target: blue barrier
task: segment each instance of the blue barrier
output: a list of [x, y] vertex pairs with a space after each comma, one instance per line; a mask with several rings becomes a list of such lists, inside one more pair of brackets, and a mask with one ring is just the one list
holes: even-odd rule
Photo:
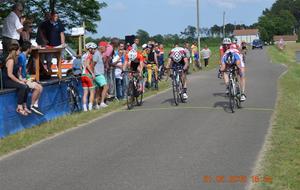
[[[40, 125], [40, 124], [70, 113], [70, 108], [68, 99], [67, 86], [67, 82], [63, 82], [59, 83], [57, 82], [51, 84], [43, 85], [44, 89], [41, 95], [40, 99], [39, 106], [41, 110], [44, 114], [44, 116], [40, 116], [33, 113], [28, 116], [22, 116], [16, 112], [16, 104], [17, 98], [15, 90], [2, 93], [1, 92], [0, 99], [0, 138], [2, 138], [12, 134], [14, 134], [27, 128], [30, 128], [34, 126]], [[31, 93], [28, 98], [28, 102], [30, 103], [31, 97]]]

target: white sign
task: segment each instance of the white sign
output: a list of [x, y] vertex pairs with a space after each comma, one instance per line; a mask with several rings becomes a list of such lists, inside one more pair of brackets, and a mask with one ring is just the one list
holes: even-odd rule
[[84, 35], [85, 32], [83, 27], [80, 27], [76, 28], [72, 28], [71, 31], [71, 36], [77, 36]]

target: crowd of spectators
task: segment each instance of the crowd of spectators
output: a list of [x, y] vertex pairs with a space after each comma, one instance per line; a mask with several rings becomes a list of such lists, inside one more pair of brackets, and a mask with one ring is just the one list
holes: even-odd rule
[[[122, 100], [126, 98], [128, 79], [128, 75], [126, 66], [126, 56], [131, 49], [137, 51], [145, 58], [144, 71], [149, 73], [145, 83], [147, 88], [151, 86], [151, 74], [149, 74], [154, 69], [156, 79], [161, 78], [164, 73], [158, 76], [158, 73], [164, 69], [165, 52], [163, 44], [159, 44], [151, 40], [146, 44], [140, 45], [140, 41], [137, 37], [132, 44], [121, 40], [117, 38], [113, 38], [110, 42], [101, 41], [96, 44], [91, 42], [86, 44], [83, 56], [77, 53], [77, 57], [73, 61], [73, 65], [72, 74], [78, 77], [80, 77], [83, 89], [82, 103], [84, 112], [85, 111], [107, 107], [107, 100], [112, 99]], [[3, 63], [3, 79], [5, 88], [16, 88], [18, 99], [16, 111], [25, 116], [33, 112], [40, 115], [43, 115], [39, 108], [39, 101], [43, 88], [41, 84], [32, 80], [30, 76], [28, 62], [32, 49], [32, 45], [30, 42], [32, 30], [32, 20], [22, 16], [23, 6], [19, 2], [13, 6], [11, 13], [4, 19], [3, 36], [3, 52], [4, 58]], [[45, 13], [43, 21], [37, 25], [37, 35], [36, 40], [38, 47], [55, 47], [59, 46], [64, 47], [65, 44], [64, 25], [59, 21], [57, 12]], [[200, 67], [200, 56], [195, 42], [191, 46], [187, 42], [184, 47], [185, 47], [190, 63], [194, 66]], [[52, 54], [41, 54], [41, 64], [47, 72], [51, 73], [51, 66]], [[207, 67], [211, 51], [206, 46], [201, 52]], [[30, 103], [26, 103], [29, 92], [33, 93]], [[27, 104], [31, 106], [27, 109]]]

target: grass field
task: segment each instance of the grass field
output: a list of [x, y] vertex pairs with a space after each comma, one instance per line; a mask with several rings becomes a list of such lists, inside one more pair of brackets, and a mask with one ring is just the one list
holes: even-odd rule
[[269, 139], [267, 139], [266, 150], [262, 160], [259, 164], [258, 171], [261, 176], [272, 176], [272, 183], [259, 183], [254, 186], [253, 190], [300, 190], [300, 64], [297, 64], [295, 58], [295, 51], [300, 49], [300, 44], [292, 44], [287, 46], [284, 51], [280, 51], [275, 47], [269, 47], [268, 52], [272, 60], [272, 62], [285, 64], [288, 68], [288, 72], [280, 79], [279, 86], [279, 95], [273, 122], [272, 125], [272, 132]]

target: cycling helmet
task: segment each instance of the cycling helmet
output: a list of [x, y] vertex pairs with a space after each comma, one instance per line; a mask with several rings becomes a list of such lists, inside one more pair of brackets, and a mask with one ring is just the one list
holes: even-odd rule
[[223, 44], [231, 44], [231, 39], [229, 38], [224, 38], [223, 40]]
[[137, 57], [137, 52], [133, 49], [128, 52], [128, 57], [130, 61], [134, 61]]
[[143, 50], [148, 48], [148, 45], [147, 44], [143, 44], [142, 47]]
[[172, 54], [171, 52], [171, 57], [174, 62], [178, 63], [182, 60], [184, 56], [181, 48], [173, 48], [175, 49], [171, 50]]
[[95, 43], [91, 42], [90, 42], [86, 44], [85, 47], [87, 49], [96, 49], [97, 47], [97, 45]]

